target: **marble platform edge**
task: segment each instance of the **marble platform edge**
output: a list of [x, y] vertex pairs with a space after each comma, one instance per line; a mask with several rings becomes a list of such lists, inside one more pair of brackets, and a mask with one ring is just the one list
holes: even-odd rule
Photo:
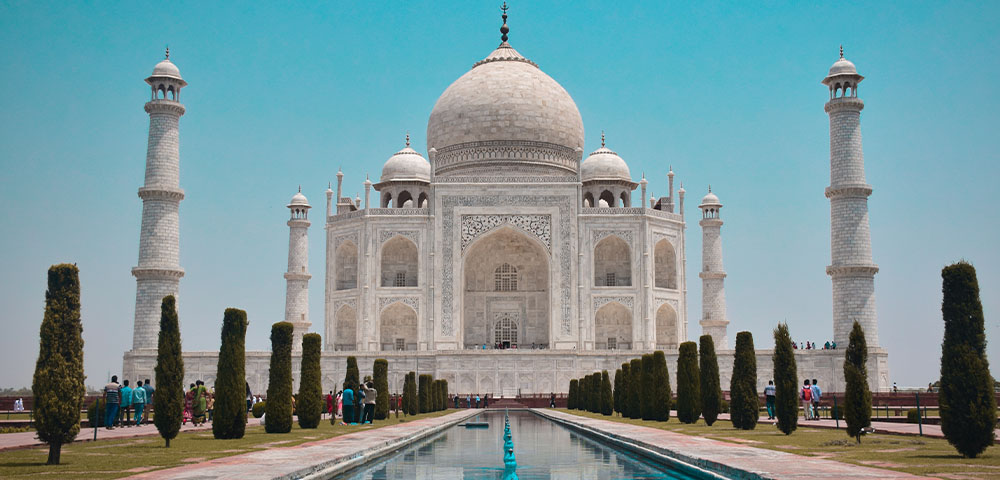
[[619, 448], [650, 458], [658, 462], [686, 472], [715, 479], [724, 480], [731, 479], [735, 473], [740, 479], [753, 480], [765, 480], [764, 477], [725, 465], [709, 462], [687, 456], [671, 450], [654, 446], [638, 440], [613, 434], [556, 416], [542, 409], [528, 409], [533, 413], [565, 427]]
[[[343, 456], [306, 467], [297, 471], [276, 477], [273, 480], [316, 480], [330, 478], [367, 463], [371, 462], [452, 427], [484, 411], [479, 409], [471, 409], [464, 415], [458, 415], [453, 419], [386, 442], [378, 446], [358, 451], [350, 455]], [[454, 415], [458, 412], [448, 415]]]

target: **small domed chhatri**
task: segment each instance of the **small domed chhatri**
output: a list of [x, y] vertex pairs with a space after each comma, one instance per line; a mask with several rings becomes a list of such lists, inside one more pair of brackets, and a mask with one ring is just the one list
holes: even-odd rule
[[581, 166], [581, 181], [584, 182], [602, 180], [619, 180], [631, 182], [630, 172], [627, 164], [617, 153], [609, 149], [605, 145], [604, 135], [602, 132], [602, 143], [601, 147], [590, 154], [583, 162]]
[[169, 48], [166, 48], [165, 58], [155, 65], [151, 77], [162, 77], [175, 79], [183, 82], [183, 80], [177, 66], [169, 60], [170, 53]]
[[380, 180], [382, 182], [395, 181], [415, 181], [430, 182], [430, 165], [427, 160], [416, 151], [410, 147], [409, 135], [407, 134], [405, 147], [390, 157], [385, 163], [383, 167]]
[[298, 206], [304, 206], [308, 207], [309, 205], [307, 198], [301, 193], [301, 186], [300, 186], [297, 193], [294, 195], [287, 206], [289, 207]]
[[711, 191], [711, 187], [709, 185], [708, 189], [708, 193], [703, 197], [701, 204], [698, 208], [707, 207], [721, 207], [722, 205], [718, 197]]

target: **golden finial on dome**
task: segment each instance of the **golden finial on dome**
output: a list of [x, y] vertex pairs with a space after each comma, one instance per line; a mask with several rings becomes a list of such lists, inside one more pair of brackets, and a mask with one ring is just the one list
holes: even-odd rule
[[605, 134], [603, 130], [602, 129], [601, 138], [601, 146], [602, 148], [605, 147]]
[[410, 146], [410, 137], [409, 132], [407, 132], [405, 138], [405, 146], [408, 147]]
[[840, 46], [840, 58], [843, 59], [844, 57], [844, 51], [842, 43]]
[[169, 52], [169, 47], [167, 44], [165, 51], [165, 59], [169, 60], [170, 50]]
[[507, 6], [505, 0], [501, 8], [503, 24], [500, 29], [501, 35], [502, 33], [501, 39], [503, 43], [506, 43], [508, 39], [509, 28], [506, 23], [507, 17], [508, 19], [507, 11], [509, 7]]

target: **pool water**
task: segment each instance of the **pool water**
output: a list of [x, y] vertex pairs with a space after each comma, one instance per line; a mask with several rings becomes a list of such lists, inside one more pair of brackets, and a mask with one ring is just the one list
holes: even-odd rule
[[[518, 411], [509, 413], [512, 436], [517, 464], [516, 475], [520, 480], [541, 479], [694, 479], [703, 478], [604, 444], [570, 430], [554, 422], [529, 412]], [[505, 479], [503, 456], [504, 411], [487, 411], [468, 421], [485, 421], [490, 424], [489, 428], [452, 427], [434, 436], [417, 442], [395, 453], [350, 471], [340, 477], [353, 480], [412, 479]]]

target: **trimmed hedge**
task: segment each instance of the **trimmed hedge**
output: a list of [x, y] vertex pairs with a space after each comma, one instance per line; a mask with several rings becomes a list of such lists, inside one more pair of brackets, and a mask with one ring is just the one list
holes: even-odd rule
[[404, 402], [405, 413], [412, 415], [418, 414], [419, 406], [419, 402], [417, 392], [416, 377], [416, 373], [411, 371], [406, 376], [404, 387]]
[[983, 313], [976, 270], [971, 264], [963, 261], [943, 268], [941, 273], [943, 294], [942, 313], [944, 324], [944, 335], [941, 360], [940, 414], [942, 431], [950, 444], [965, 457], [974, 458], [994, 443], [994, 429], [997, 417], [997, 407], [994, 392], [994, 381], [990, 374], [987, 355]]
[[389, 410], [388, 363], [386, 359], [375, 359], [373, 366], [373, 378], [374, 386], [377, 391], [376, 403], [374, 415], [374, 419], [382, 420], [388, 418]]
[[[664, 421], [669, 421], [670, 415], [672, 396], [669, 372], [664, 353], [658, 350], [649, 356], [651, 368], [650, 375], [651, 383], [647, 383], [644, 389], [650, 391], [649, 398], [651, 402], [649, 416], [651, 420]], [[642, 363], [646, 363], [645, 354]]]
[[629, 403], [630, 373], [630, 362], [626, 362], [621, 365], [621, 392], [619, 396], [620, 402], [620, 414], [625, 418], [629, 418], [630, 407]]
[[613, 394], [611, 384], [607, 370], [603, 370], [601, 373], [601, 413], [606, 416], [611, 416], [613, 413]]
[[636, 419], [642, 418], [642, 412], [641, 407], [642, 403], [641, 398], [643, 394], [643, 375], [642, 362], [641, 358], [631, 359], [628, 377], [629, 379], [628, 391], [626, 395], [628, 404], [629, 418]]
[[737, 333], [733, 372], [730, 387], [730, 415], [734, 428], [746, 430], [751, 430], [755, 428], [759, 417], [759, 399], [756, 388], [757, 382], [756, 356], [751, 332], [746, 331]]
[[709, 427], [717, 420], [721, 408], [722, 395], [717, 357], [715, 351], [713, 338], [709, 335], [702, 335], [700, 339], [700, 349], [699, 353], [701, 406], [702, 416]]
[[701, 398], [700, 389], [700, 374], [698, 366], [697, 347], [694, 342], [688, 341], [680, 344], [677, 371], [677, 402], [676, 407], [678, 420], [687, 424], [695, 423], [699, 419]]
[[622, 371], [620, 367], [615, 373], [615, 378], [613, 384], [613, 413], [617, 413], [621, 414], [621, 395], [623, 391], [622, 386]]
[[272, 347], [267, 394], [265, 432], [270, 433], [287, 433], [291, 431], [293, 417], [292, 396], [292, 387], [291, 354], [294, 325], [288, 322], [278, 322], [272, 325], [271, 336]]
[[[242, 439], [245, 433], [247, 409], [246, 403], [245, 348], [245, 339], [248, 323], [246, 311], [228, 307], [224, 313], [221, 335], [221, 341], [215, 386], [216, 396], [212, 424], [214, 439]], [[160, 396], [164, 385], [157, 379], [157, 390], [154, 401]], [[182, 382], [180, 393], [177, 397], [183, 406], [184, 391]]]
[[579, 380], [575, 379], [570, 380], [569, 389], [567, 400], [567, 409], [577, 409], [576, 403], [578, 394], [578, 390]]
[[798, 411], [798, 384], [796, 363], [792, 343], [787, 324], [780, 322], [774, 331], [775, 346], [773, 356], [774, 376], [776, 395], [775, 406], [778, 429], [787, 435], [791, 434], [797, 427]]
[[419, 374], [418, 395], [418, 405], [419, 413], [426, 413], [432, 411], [432, 376], [428, 374]]
[[254, 418], [260, 418], [264, 415], [266, 407], [266, 401], [260, 401], [254, 404], [251, 411]]
[[157, 388], [156, 394], [152, 400], [156, 414], [153, 420], [158, 431], [165, 442], [165, 446], [169, 448], [171, 440], [177, 436], [182, 425], [184, 402], [183, 378], [184, 373], [179, 326], [175, 297], [171, 295], [162, 298], [160, 326], [158, 338], [157, 361], [154, 371]]
[[304, 429], [317, 428], [321, 419], [324, 403], [322, 388], [322, 379], [320, 362], [321, 352], [321, 336], [316, 333], [305, 333], [302, 338], [302, 351], [300, 379], [300, 387], [295, 408], [298, 418], [299, 426]]

